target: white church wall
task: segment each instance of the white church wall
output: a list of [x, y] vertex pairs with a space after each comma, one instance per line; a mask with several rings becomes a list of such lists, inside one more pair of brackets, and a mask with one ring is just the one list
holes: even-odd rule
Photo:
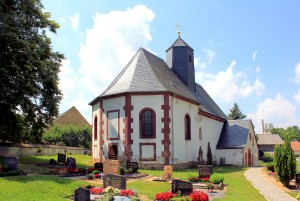
[[243, 154], [244, 154], [242, 147], [241, 149], [220, 149], [216, 150], [216, 156], [217, 154], [216, 160], [217, 164], [220, 164], [220, 159], [223, 158], [225, 159], [225, 165], [232, 165], [239, 166], [243, 166], [243, 162], [244, 158]]
[[[164, 137], [163, 133], [161, 131], [163, 127], [162, 118], [165, 115], [161, 107], [164, 103], [164, 99], [163, 95], [139, 95], [133, 96], [131, 102], [134, 107], [131, 115], [134, 120], [131, 125], [133, 132], [131, 136], [133, 140], [133, 144], [131, 146], [133, 152], [132, 161], [140, 161], [140, 150], [144, 159], [148, 159], [150, 161], [144, 161], [141, 163], [163, 163], [164, 159], [161, 155], [164, 148], [162, 144], [162, 141]], [[140, 139], [140, 130], [139, 117], [140, 111], [145, 108], [150, 108], [155, 111], [156, 119], [156, 138], [152, 139]], [[153, 151], [157, 161], [153, 161], [151, 155]], [[141, 146], [141, 151], [140, 149]]]
[[103, 127], [104, 135], [103, 137], [104, 141], [104, 156], [107, 160], [108, 156], [108, 148], [109, 144], [118, 144], [118, 158], [122, 158], [123, 157], [124, 147], [123, 143], [124, 137], [123, 133], [124, 125], [123, 119], [125, 115], [124, 109], [123, 108], [125, 104], [125, 98], [126, 97], [122, 96], [120, 97], [108, 99], [103, 100], [103, 111], [104, 109], [103, 118], [104, 123]]
[[[173, 114], [174, 122], [173, 120], [174, 141], [173, 150], [174, 154], [171, 160], [174, 164], [181, 163], [196, 162], [198, 157], [199, 147], [201, 146], [203, 153], [203, 159], [206, 160], [208, 142], [210, 142], [210, 145], [213, 156], [213, 160], [216, 160], [216, 146], [218, 142], [222, 127], [223, 123], [198, 114], [199, 109], [199, 105], [192, 104], [185, 101], [174, 98], [173, 101]], [[189, 114], [191, 119], [191, 140], [185, 140], [184, 125], [184, 118], [186, 114]], [[199, 132], [200, 126], [202, 131], [202, 141], [199, 137]], [[172, 120], [171, 123], [172, 126]]]
[[98, 136], [100, 133], [99, 131], [100, 127], [99, 129], [100, 113], [100, 103], [99, 103], [92, 105], [92, 134], [93, 132], [92, 139], [92, 156], [94, 160], [96, 160], [100, 159], [99, 148], [99, 135], [96, 141], [94, 137], [95, 134], [94, 131], [95, 124], [94, 126], [94, 118], [97, 117], [98, 124], [97, 126]]

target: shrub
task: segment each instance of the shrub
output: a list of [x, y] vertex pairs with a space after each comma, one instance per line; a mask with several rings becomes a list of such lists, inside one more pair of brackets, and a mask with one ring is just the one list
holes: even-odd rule
[[298, 193], [295, 198], [295, 199], [299, 201], [300, 199], [300, 193]]
[[187, 176], [187, 180], [191, 182], [198, 182], [199, 180], [199, 179], [198, 175], [193, 175], [191, 174]]
[[118, 169], [118, 173], [121, 175], [125, 175], [126, 171], [125, 173], [125, 168], [123, 167], [119, 167]]
[[100, 174], [101, 173], [100, 170], [93, 170], [93, 172], [91, 173], [96, 174]]
[[264, 156], [262, 158], [263, 162], [273, 162], [274, 158], [271, 154], [267, 153], [264, 153]]
[[224, 176], [221, 174], [217, 173], [213, 173], [210, 177], [210, 182], [215, 183], [213, 184], [218, 184], [224, 181]]
[[273, 172], [275, 172], [274, 164], [270, 164], [267, 166], [267, 170]]

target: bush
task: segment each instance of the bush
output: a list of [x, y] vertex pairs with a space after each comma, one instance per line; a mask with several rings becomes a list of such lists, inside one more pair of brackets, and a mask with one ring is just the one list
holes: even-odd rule
[[199, 180], [199, 179], [198, 175], [193, 175], [191, 174], [187, 176], [187, 180], [191, 182], [198, 182]]
[[267, 170], [273, 172], [275, 172], [274, 164], [270, 164], [267, 166]]
[[125, 175], [126, 171], [125, 173], [125, 168], [123, 167], [119, 167], [118, 169], [118, 173], [121, 175]]
[[90, 148], [91, 146], [92, 136], [91, 131], [91, 127], [89, 126], [78, 127], [70, 125], [63, 125], [65, 126], [59, 125], [55, 125], [45, 132], [42, 138], [43, 141], [48, 142], [53, 145], [56, 145], [63, 144], [67, 146], [78, 147]]
[[210, 177], [210, 182], [215, 183], [213, 184], [218, 184], [224, 181], [224, 176], [221, 174], [217, 173], [213, 173]]
[[273, 156], [267, 153], [264, 153], [264, 156], [262, 158], [263, 162], [273, 162], [274, 158]]

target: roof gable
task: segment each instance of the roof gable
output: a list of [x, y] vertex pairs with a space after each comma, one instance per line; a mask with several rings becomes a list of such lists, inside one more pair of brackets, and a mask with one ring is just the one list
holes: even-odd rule
[[277, 134], [258, 134], [258, 139], [257, 144], [260, 145], [271, 145], [282, 144], [284, 143], [280, 136]]
[[76, 108], [75, 105], [68, 110], [61, 114], [55, 119], [54, 124], [65, 125], [83, 126], [91, 126], [90, 124], [82, 115]]
[[253, 129], [250, 127], [253, 127], [251, 120], [245, 120], [241, 119], [239, 120], [229, 120], [225, 122], [219, 140], [219, 141], [217, 145], [217, 149], [230, 149], [241, 148], [245, 147], [245, 146], [247, 142], [248, 136], [250, 129]]

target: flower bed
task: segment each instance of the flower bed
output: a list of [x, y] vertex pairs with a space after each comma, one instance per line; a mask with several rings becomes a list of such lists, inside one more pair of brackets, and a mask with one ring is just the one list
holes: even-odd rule
[[120, 190], [116, 188], [114, 188], [110, 186], [109, 185], [106, 189], [99, 187], [91, 187], [90, 189], [90, 193], [93, 194], [100, 195], [104, 195], [104, 200], [114, 200], [112, 199], [116, 196], [123, 196], [127, 197], [131, 199], [131, 201], [139, 201], [138, 194], [133, 190]]
[[171, 192], [165, 192], [157, 194], [156, 195], [155, 197], [156, 201], [173, 201], [177, 200], [184, 201], [209, 201], [209, 196], [205, 193], [201, 191], [195, 191], [188, 196], [183, 196], [179, 194], [175, 194]]

